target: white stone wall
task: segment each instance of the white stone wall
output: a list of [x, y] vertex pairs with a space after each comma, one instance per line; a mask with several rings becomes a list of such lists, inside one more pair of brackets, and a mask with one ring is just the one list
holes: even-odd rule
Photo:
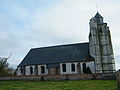
[[[78, 74], [77, 65], [77, 63], [80, 63], [81, 69], [81, 74], [83, 74], [83, 63], [86, 63], [86, 67], [89, 67], [92, 73], [95, 73], [95, 67], [94, 69], [95, 64], [94, 66], [94, 61], [90, 61], [92, 62], [81, 62], [67, 63], [60, 63], [60, 74]], [[66, 72], [63, 72], [62, 68], [62, 64], [66, 64]], [[75, 64], [75, 71], [73, 73], [71, 69], [71, 64]]]
[[26, 66], [25, 69], [25, 75], [30, 75], [30, 66]]
[[[37, 66], [38, 70], [38, 75], [47, 75], [48, 73], [48, 69], [46, 69], [46, 65], [39, 65]], [[26, 74], [24, 75], [36, 75], [35, 72], [35, 65], [31, 65], [33, 66], [26, 66]], [[45, 73], [43, 74], [41, 74], [41, 66], [45, 66]], [[30, 74], [30, 67], [33, 67], [33, 74]]]
[[[77, 63], [60, 63], [60, 74], [77, 74]], [[75, 64], [75, 71], [73, 73], [71, 70], [71, 64]], [[66, 72], [63, 72], [62, 68], [62, 64], [66, 64]]]
[[[30, 65], [32, 66], [25, 66], [25, 75], [37, 75], [35, 73], [35, 65]], [[47, 70], [46, 65], [38, 65], [38, 75], [47, 75], [48, 73], [48, 68]], [[16, 72], [17, 75], [22, 75], [21, 71], [20, 70], [21, 66], [20, 68], [19, 66]], [[41, 74], [41, 66], [45, 66], [45, 73], [43, 74]], [[34, 68], [33, 69], [33, 73], [31, 74], [30, 71], [30, 67]]]
[[[94, 66], [95, 66], [93, 61], [90, 62], [79, 62], [67, 63], [60, 63], [60, 74], [78, 74], [77, 65], [79, 63], [80, 63], [81, 68], [80, 66], [81, 70], [81, 74], [83, 74], [83, 63], [86, 63], [86, 67], [90, 66], [89, 67], [92, 73], [95, 73], [95, 69]], [[35, 75], [35, 65], [30, 65], [32, 66], [25, 66], [25, 75]], [[48, 74], [48, 68], [47, 70], [46, 65], [38, 65], [38, 75], [46, 75]], [[66, 64], [66, 72], [63, 72], [62, 68], [62, 64]], [[45, 73], [43, 74], [41, 72], [41, 66], [45, 66]], [[20, 69], [20, 67], [18, 67], [17, 71], [17, 75], [22, 75]], [[75, 71], [72, 71], [71, 66], [73, 64], [75, 64]], [[30, 74], [30, 67], [33, 67], [33, 74]]]
[[[35, 65], [30, 65], [32, 66], [26, 66], [25, 69], [25, 75], [31, 75], [35, 75]], [[30, 67], [34, 68], [33, 69], [33, 73], [31, 74], [30, 71]]]

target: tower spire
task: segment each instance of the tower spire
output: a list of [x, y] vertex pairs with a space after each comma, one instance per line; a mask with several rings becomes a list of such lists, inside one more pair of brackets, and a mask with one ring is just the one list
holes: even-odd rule
[[96, 14], [94, 17], [96, 21], [98, 24], [102, 24], [103, 22], [103, 17], [99, 14], [98, 10]]

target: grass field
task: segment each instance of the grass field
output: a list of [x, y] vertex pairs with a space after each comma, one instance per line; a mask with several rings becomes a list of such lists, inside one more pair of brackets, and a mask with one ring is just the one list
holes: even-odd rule
[[116, 90], [116, 88], [117, 82], [114, 80], [82, 80], [78, 81], [50, 81], [36, 82], [28, 81], [30, 82], [20, 81], [0, 81], [0, 90]]

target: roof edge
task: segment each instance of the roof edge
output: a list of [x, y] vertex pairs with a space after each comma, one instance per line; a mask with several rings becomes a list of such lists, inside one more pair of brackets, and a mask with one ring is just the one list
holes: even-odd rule
[[71, 45], [84, 44], [89, 44], [89, 42], [82, 42], [84, 43], [79, 43], [69, 44], [57, 45], [53, 46], [55, 45], [51, 46], [42, 47], [34, 48], [29, 49], [31, 50], [40, 49], [45, 48], [49, 48], [56, 47], [67, 46]]

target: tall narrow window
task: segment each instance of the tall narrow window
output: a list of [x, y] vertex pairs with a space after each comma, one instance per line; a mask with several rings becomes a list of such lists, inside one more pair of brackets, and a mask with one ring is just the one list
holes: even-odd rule
[[99, 31], [99, 36], [102, 35], [102, 28], [100, 26]]
[[83, 72], [86, 73], [86, 63], [84, 63], [82, 64], [83, 68]]
[[33, 67], [31, 65], [30, 70], [30, 74], [33, 74]]
[[71, 69], [73, 73], [75, 70], [75, 64], [71, 64]]
[[62, 68], [63, 72], [66, 72], [66, 64], [62, 64]]
[[41, 73], [44, 74], [45, 72], [45, 66], [41, 66]]
[[35, 74], [38, 75], [38, 66], [36, 64], [34, 70], [35, 68]]
[[20, 70], [22, 74], [23, 72], [23, 67], [21, 65]]

